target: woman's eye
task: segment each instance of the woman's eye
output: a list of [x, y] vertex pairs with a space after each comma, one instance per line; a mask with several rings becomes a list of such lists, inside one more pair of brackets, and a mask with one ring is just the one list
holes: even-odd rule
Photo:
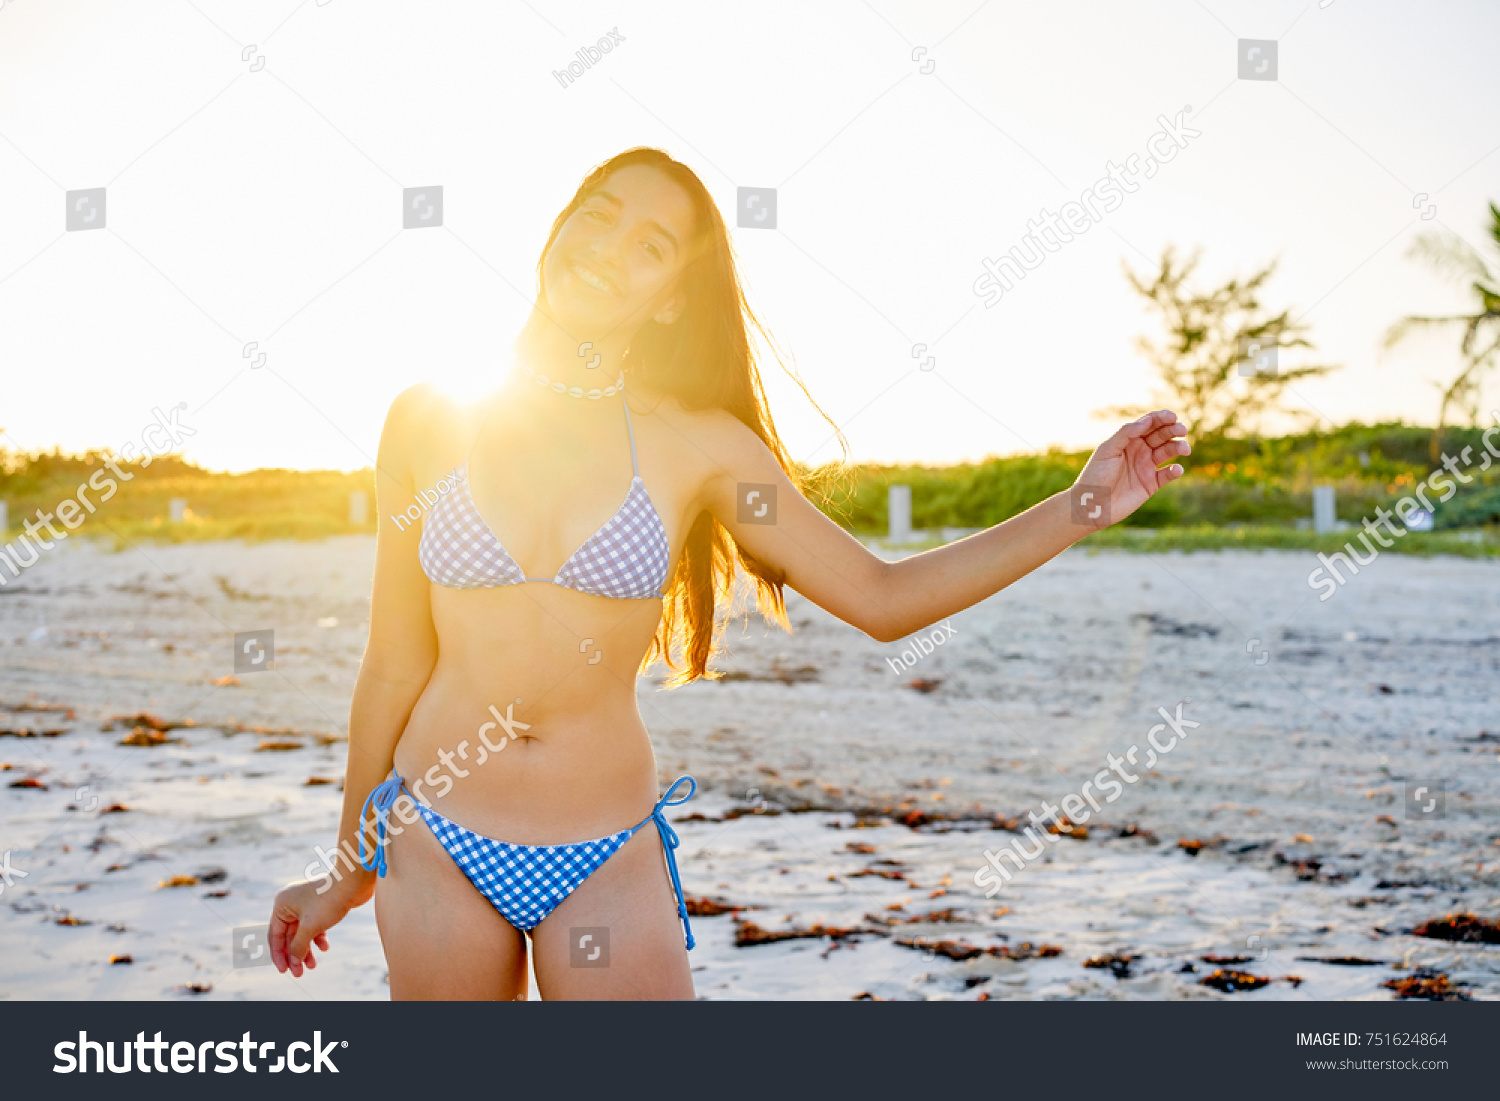
[[655, 245], [649, 242], [645, 242], [646, 247], [650, 249], [654, 257], [658, 259], [662, 259], [663, 255], [660, 249]]

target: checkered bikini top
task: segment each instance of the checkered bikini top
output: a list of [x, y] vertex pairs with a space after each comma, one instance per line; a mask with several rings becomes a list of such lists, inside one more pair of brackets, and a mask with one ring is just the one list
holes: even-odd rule
[[625, 411], [634, 478], [618, 511], [570, 556], [553, 578], [527, 576], [476, 509], [469, 487], [469, 458], [456, 470], [457, 486], [439, 500], [425, 520], [417, 552], [422, 569], [432, 582], [448, 588], [472, 589], [545, 582], [599, 596], [622, 599], [642, 599], [663, 596], [671, 551], [666, 531], [639, 474], [633, 430], [627, 405]]

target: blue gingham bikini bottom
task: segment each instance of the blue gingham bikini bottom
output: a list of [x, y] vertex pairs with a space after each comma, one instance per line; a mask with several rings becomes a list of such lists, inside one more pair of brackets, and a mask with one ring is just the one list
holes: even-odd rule
[[[535, 927], [641, 828], [654, 821], [660, 834], [689, 950], [695, 946], [674, 853], [681, 840], [666, 819], [664, 808], [685, 803], [696, 791], [696, 781], [690, 776], [680, 777], [656, 804], [651, 814], [637, 825], [598, 839], [566, 844], [538, 846], [514, 844], [480, 835], [447, 819], [410, 795], [399, 775], [393, 771], [390, 778], [375, 787], [365, 801], [360, 823], [374, 806], [377, 838], [374, 852], [366, 856], [364, 826], [358, 835], [362, 866], [385, 877], [388, 814], [400, 795], [406, 792], [431, 831], [473, 885], [513, 927], [526, 932]], [[674, 800], [672, 796], [684, 782], [691, 785], [686, 795]]]

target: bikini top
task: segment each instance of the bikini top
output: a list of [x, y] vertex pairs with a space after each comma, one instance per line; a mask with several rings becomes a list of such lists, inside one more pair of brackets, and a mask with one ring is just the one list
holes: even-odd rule
[[625, 410], [634, 476], [626, 497], [616, 513], [575, 551], [552, 578], [527, 576], [477, 510], [469, 486], [469, 455], [455, 472], [456, 486], [440, 498], [427, 517], [418, 544], [418, 559], [427, 578], [441, 586], [459, 589], [487, 588], [537, 582], [546, 582], [590, 594], [619, 599], [641, 599], [663, 596], [671, 551], [666, 531], [640, 476], [628, 405]]

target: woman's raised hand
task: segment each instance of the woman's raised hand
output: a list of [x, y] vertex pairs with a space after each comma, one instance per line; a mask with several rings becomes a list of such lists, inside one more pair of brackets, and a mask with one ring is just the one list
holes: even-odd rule
[[1074, 516], [1101, 528], [1117, 522], [1132, 513], [1160, 488], [1182, 476], [1184, 468], [1176, 463], [1157, 469], [1173, 458], [1190, 454], [1191, 448], [1184, 438], [1188, 431], [1172, 410], [1159, 410], [1123, 426], [1095, 450], [1075, 481]]

